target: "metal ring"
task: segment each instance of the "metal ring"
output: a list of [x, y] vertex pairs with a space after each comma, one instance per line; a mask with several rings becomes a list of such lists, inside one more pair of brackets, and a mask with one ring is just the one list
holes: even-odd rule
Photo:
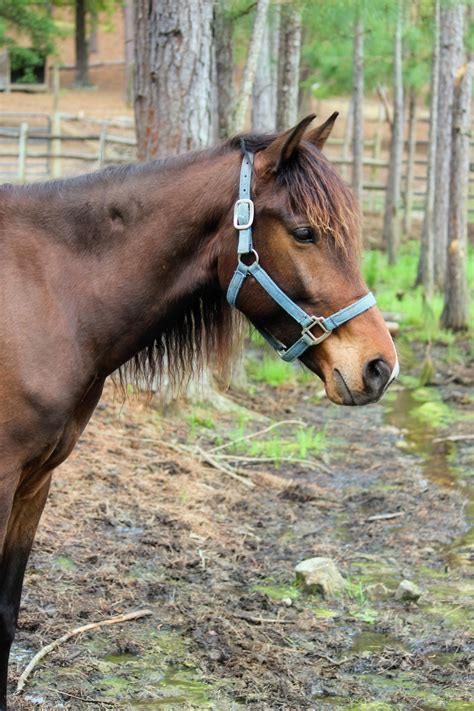
[[[244, 254], [239, 254], [238, 257], [238, 261], [248, 267], [252, 266], [254, 264], [258, 264], [259, 262], [259, 257], [258, 253], [255, 249], [251, 249], [250, 251]], [[247, 265], [244, 261], [243, 263], [242, 257], [243, 257], [250, 254], [254, 255], [254, 261]]]

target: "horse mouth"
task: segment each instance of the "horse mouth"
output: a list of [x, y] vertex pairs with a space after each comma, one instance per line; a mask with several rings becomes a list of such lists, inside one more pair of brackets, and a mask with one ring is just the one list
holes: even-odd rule
[[346, 382], [342, 373], [338, 368], [334, 368], [334, 376], [337, 391], [342, 400], [341, 404], [345, 406], [362, 406], [376, 402], [382, 397], [385, 391], [381, 392], [376, 395], [358, 391], [354, 392], [350, 389]]
[[342, 400], [341, 404], [349, 406], [356, 406], [357, 403], [355, 401], [351, 391], [346, 382], [342, 374], [338, 368], [334, 368], [334, 376], [336, 383], [336, 387], [339, 394]]

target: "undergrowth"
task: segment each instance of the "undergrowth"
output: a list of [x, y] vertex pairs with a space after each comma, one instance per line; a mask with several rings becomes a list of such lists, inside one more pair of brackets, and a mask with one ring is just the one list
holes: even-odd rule
[[[376, 250], [365, 250], [363, 257], [363, 273], [368, 286], [375, 293], [379, 307], [382, 311], [400, 314], [402, 330], [409, 329], [411, 338], [424, 342], [434, 342], [443, 343], [451, 349], [451, 354], [456, 358], [460, 356], [456, 344], [457, 338], [455, 334], [440, 327], [440, 318], [443, 307], [443, 294], [436, 293], [430, 303], [424, 298], [422, 287], [414, 287], [418, 266], [419, 244], [413, 240], [402, 245], [397, 263], [393, 265], [388, 264], [387, 254]], [[474, 256], [471, 249], [468, 260], [468, 282], [471, 286], [474, 282]], [[474, 325], [474, 304], [471, 299], [470, 310], [470, 323]]]

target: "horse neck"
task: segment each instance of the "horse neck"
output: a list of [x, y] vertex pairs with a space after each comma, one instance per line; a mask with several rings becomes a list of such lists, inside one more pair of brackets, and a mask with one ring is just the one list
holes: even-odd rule
[[219, 226], [231, 219], [231, 211], [238, 175], [239, 157], [234, 154], [215, 156], [204, 154], [203, 159], [187, 164], [180, 161], [155, 171], [151, 167], [136, 171], [118, 185], [112, 180], [104, 192], [98, 191], [100, 222], [105, 221], [110, 234], [103, 235], [103, 246], [79, 258], [79, 267], [83, 275], [83, 283], [87, 284], [81, 304], [88, 337], [89, 348], [93, 350], [97, 369], [104, 374], [110, 373], [150, 343], [154, 334], [164, 330], [200, 297], [214, 293], [218, 288], [217, 266]]

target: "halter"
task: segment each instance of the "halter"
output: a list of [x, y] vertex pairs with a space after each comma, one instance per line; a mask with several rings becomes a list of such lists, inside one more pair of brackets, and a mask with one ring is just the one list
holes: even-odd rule
[[[291, 362], [297, 359], [310, 347], [317, 345], [330, 336], [333, 330], [353, 318], [363, 313], [375, 305], [376, 301], [374, 295], [370, 292], [352, 304], [326, 317], [312, 315], [307, 313], [286, 294], [280, 288], [259, 264], [259, 255], [253, 246], [252, 235], [252, 228], [254, 220], [254, 204], [251, 198], [251, 182], [253, 166], [253, 153], [244, 152], [241, 166], [239, 192], [239, 197], [234, 206], [234, 226], [239, 235], [238, 248], [238, 264], [228, 288], [227, 299], [230, 304], [235, 307], [239, 293], [247, 276], [251, 275], [262, 287], [267, 294], [301, 326], [301, 337], [289, 348], [264, 329], [259, 329], [264, 338], [273, 347], [283, 360]], [[249, 265], [242, 261], [242, 255], [248, 255], [254, 259]], [[322, 333], [317, 336], [311, 332], [316, 325]]]

